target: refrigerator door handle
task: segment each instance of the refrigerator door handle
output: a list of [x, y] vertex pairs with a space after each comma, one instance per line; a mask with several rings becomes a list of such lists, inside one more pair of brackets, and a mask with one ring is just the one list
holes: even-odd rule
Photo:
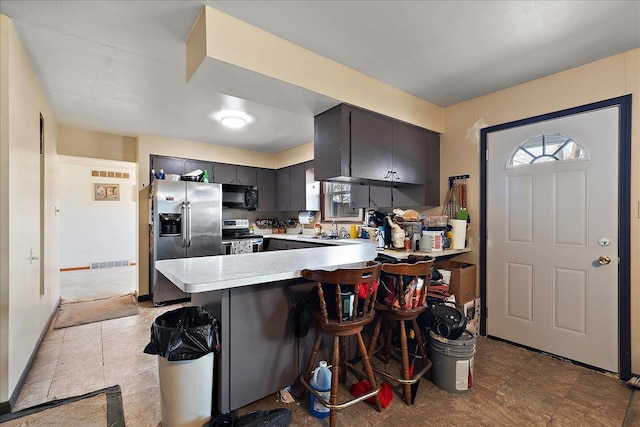
[[188, 221], [187, 228], [188, 226], [187, 243], [187, 247], [190, 247], [191, 243], [191, 238], [192, 234], [191, 227], [191, 203], [187, 201], [187, 211]]
[[181, 219], [182, 217], [181, 226], [182, 247], [186, 247], [187, 241], [186, 225], [187, 219], [185, 213], [186, 215], [186, 204], [182, 202], [181, 207]]

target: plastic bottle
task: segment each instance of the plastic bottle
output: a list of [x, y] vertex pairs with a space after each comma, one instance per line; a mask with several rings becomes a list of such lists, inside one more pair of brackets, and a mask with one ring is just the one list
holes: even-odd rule
[[[330, 396], [332, 374], [327, 365], [327, 361], [319, 361], [319, 367], [314, 370], [312, 378], [310, 382], [311, 387], [322, 396], [324, 401], [329, 402]], [[318, 402], [314, 395], [312, 393], [310, 399], [310, 410], [313, 415], [318, 418], [326, 418], [330, 413], [330, 409]]]
[[202, 182], [204, 183], [208, 183], [209, 181], [208, 169], [207, 171], [206, 169], [203, 173], [203, 177]]
[[158, 179], [164, 180], [165, 178], [165, 174], [163, 169], [161, 168], [160, 170]]
[[154, 181], [156, 177], [155, 174], [155, 170], [153, 169], [151, 169], [150, 174], [150, 179], [149, 184], [150, 184]]

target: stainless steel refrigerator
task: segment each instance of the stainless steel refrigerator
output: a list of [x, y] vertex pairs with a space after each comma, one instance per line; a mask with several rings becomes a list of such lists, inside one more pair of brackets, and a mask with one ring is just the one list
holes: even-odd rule
[[155, 180], [152, 185], [152, 240], [150, 258], [150, 290], [154, 304], [158, 305], [169, 301], [180, 300], [189, 298], [189, 294], [183, 292], [163, 275], [155, 269], [155, 261], [159, 260], [221, 255], [221, 233], [222, 193], [221, 184], [180, 181]]

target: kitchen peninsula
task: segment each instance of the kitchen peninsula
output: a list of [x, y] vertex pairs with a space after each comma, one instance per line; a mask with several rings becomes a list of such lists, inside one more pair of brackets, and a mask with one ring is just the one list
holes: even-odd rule
[[[156, 268], [180, 289], [191, 294], [192, 304], [204, 307], [215, 315], [220, 326], [221, 352], [217, 355], [214, 394], [214, 399], [217, 410], [227, 412], [256, 401], [293, 383], [306, 362], [315, 335], [312, 331], [305, 338], [295, 338], [293, 309], [300, 296], [311, 288], [312, 284], [299, 280], [302, 269], [330, 269], [361, 264], [374, 259], [380, 253], [372, 242], [360, 239], [346, 239], [341, 241], [321, 241], [325, 246], [293, 250], [270, 251], [244, 254], [164, 260], [156, 262]], [[270, 236], [270, 238], [312, 240], [291, 235]], [[393, 256], [394, 251], [384, 251]]]

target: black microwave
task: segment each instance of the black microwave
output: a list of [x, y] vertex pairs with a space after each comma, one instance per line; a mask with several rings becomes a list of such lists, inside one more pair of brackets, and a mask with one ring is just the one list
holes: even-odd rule
[[227, 184], [222, 184], [222, 206], [227, 208], [236, 209], [256, 210], [258, 205], [258, 188], [255, 186], [250, 186]]

